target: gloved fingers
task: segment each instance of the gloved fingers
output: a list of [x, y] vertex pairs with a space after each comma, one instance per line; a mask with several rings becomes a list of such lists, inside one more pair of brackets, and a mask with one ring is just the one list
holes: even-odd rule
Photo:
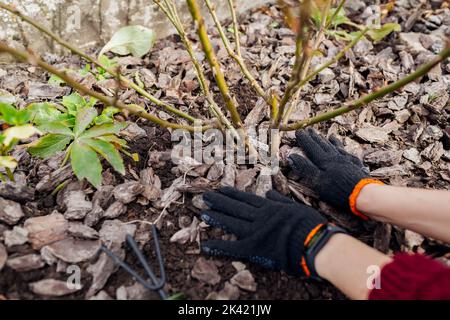
[[278, 192], [274, 190], [269, 190], [266, 194], [266, 198], [273, 201], [291, 204], [295, 202], [291, 199], [282, 195]]
[[288, 159], [289, 163], [292, 168], [300, 178], [302, 182], [306, 183], [316, 176], [318, 173], [319, 169], [308, 159], [296, 154], [291, 154]]
[[346, 159], [359, 167], [363, 167], [363, 165], [359, 158], [345, 151], [344, 147], [341, 141], [334, 136], [331, 136], [329, 139], [332, 144], [334, 145], [337, 150], [341, 155], [345, 156]]
[[234, 234], [239, 238], [244, 237], [250, 233], [250, 222], [244, 220], [229, 216], [225, 214], [219, 212], [213, 211], [206, 211], [201, 214], [202, 220], [212, 227], [220, 228], [226, 232]]
[[272, 270], [276, 270], [279, 269], [279, 266], [276, 260], [265, 257], [257, 256], [251, 256], [248, 260], [253, 263], [257, 264], [266, 269]]
[[339, 149], [343, 150], [344, 146], [342, 142], [333, 135], [332, 134], [329, 138], [330, 143], [334, 145], [336, 148], [336, 149], [340, 150]]
[[321, 162], [326, 156], [326, 152], [312, 138], [308, 132], [304, 130], [300, 130], [296, 132], [296, 137], [298, 146], [304, 151], [306, 155], [313, 163], [317, 164]]
[[234, 199], [248, 204], [257, 208], [259, 208], [263, 206], [265, 199], [256, 195], [251, 193], [243, 192], [235, 188], [229, 187], [224, 187], [220, 189], [219, 188], [219, 192], [229, 197]]
[[215, 256], [226, 256], [231, 257], [237, 259], [243, 259], [247, 258], [246, 252], [242, 250], [242, 246], [241, 241], [231, 241], [213, 240], [209, 240], [201, 243], [201, 251], [207, 254]]
[[205, 203], [212, 209], [235, 217], [249, 221], [253, 221], [255, 217], [255, 207], [251, 206], [244, 202], [231, 198], [226, 195], [220, 193], [214, 192], [208, 192], [203, 195], [203, 199]]
[[359, 158], [351, 154], [347, 153], [347, 160], [354, 164], [355, 165], [359, 168], [363, 168], [364, 166], [363, 164]]
[[326, 139], [320, 136], [314, 129], [310, 128], [308, 128], [307, 131], [312, 140], [316, 142], [316, 144], [322, 148], [326, 153], [332, 153], [332, 152], [336, 153], [336, 148]]

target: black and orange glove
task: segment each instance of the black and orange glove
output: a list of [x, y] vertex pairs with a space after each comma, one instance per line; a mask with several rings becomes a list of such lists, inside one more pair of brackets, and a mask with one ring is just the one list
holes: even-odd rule
[[356, 157], [346, 152], [343, 148], [341, 142], [334, 137], [327, 140], [319, 136], [313, 129], [309, 128], [308, 130], [297, 131], [296, 136], [298, 145], [305, 153], [308, 159], [298, 155], [294, 154], [289, 157], [290, 163], [292, 167], [299, 177], [299, 181], [317, 193], [322, 200], [337, 208], [349, 211], [365, 220], [369, 219], [365, 215], [357, 210], [356, 205], [356, 200], [363, 187], [370, 183], [383, 184], [380, 180], [371, 179], [360, 160]]
[[216, 192], [205, 193], [203, 197], [205, 202], [211, 209], [202, 213], [201, 217], [207, 223], [237, 236], [237, 241], [210, 240], [202, 243], [202, 251], [207, 254], [228, 256], [237, 259], [248, 260], [269, 269], [283, 270], [292, 275], [304, 275], [318, 277], [314, 267], [314, 258], [320, 250], [326, 243], [333, 233], [346, 232], [339, 228], [327, 225], [327, 220], [314, 209], [295, 202], [274, 191], [269, 191], [266, 198], [239, 191], [233, 188], [224, 188]]

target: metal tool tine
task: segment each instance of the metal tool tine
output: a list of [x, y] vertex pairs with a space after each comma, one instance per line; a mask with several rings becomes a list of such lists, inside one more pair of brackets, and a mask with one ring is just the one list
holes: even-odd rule
[[152, 269], [148, 263], [142, 252], [139, 248], [136, 242], [131, 235], [127, 235], [126, 239], [128, 244], [138, 259], [140, 263], [143, 267], [146, 273], [150, 279], [153, 283], [151, 284], [141, 276], [126, 263], [110, 250], [104, 246], [101, 247], [101, 250], [105, 252], [113, 261], [131, 275], [141, 284], [147, 289], [153, 291], [157, 291], [162, 299], [166, 299], [167, 297], [166, 293], [162, 289], [166, 282], [166, 276], [165, 272], [164, 263], [159, 243], [156, 227], [152, 224], [152, 231], [154, 240], [155, 250], [160, 271], [160, 279], [157, 278]]

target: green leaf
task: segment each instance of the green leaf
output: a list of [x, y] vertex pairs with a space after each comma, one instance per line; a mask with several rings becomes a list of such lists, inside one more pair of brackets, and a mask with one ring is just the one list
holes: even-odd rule
[[91, 69], [91, 68], [90, 64], [86, 64], [85, 67], [79, 70], [78, 73], [79, 74], [82, 76], [85, 76], [90, 73]]
[[33, 146], [28, 149], [31, 155], [39, 157], [45, 159], [49, 158], [58, 152], [63, 151], [66, 147], [72, 140], [71, 136], [54, 134], [50, 134], [43, 137], [33, 144]]
[[0, 156], [0, 167], [3, 168], [15, 169], [16, 168], [18, 164], [16, 159], [14, 157], [10, 156]]
[[123, 175], [125, 174], [125, 169], [122, 157], [115, 147], [110, 143], [105, 141], [93, 139], [84, 139], [81, 141], [89, 146], [98, 153], [106, 160], [108, 161], [115, 170]]
[[39, 130], [40, 130], [46, 133], [57, 134], [65, 135], [70, 136], [74, 136], [74, 134], [70, 128], [68, 127], [66, 123], [60, 122], [48, 122], [50, 123], [45, 123], [39, 126]]
[[95, 119], [95, 124], [100, 125], [114, 122], [114, 115], [120, 112], [120, 111], [118, 108], [114, 107], [106, 107], [102, 112], [102, 114]]
[[22, 125], [30, 121], [31, 115], [29, 111], [25, 109], [23, 110], [19, 110], [10, 104], [0, 102], [0, 109], [1, 119], [8, 124], [13, 125]]
[[111, 39], [101, 51], [99, 55], [101, 57], [105, 53], [109, 51], [121, 55], [126, 55], [131, 54], [136, 57], [142, 57], [150, 51], [154, 44], [156, 39], [156, 35], [154, 31], [139, 25], [129, 26], [122, 28], [115, 33]]
[[[331, 24], [332, 27], [336, 27], [342, 24], [345, 24], [351, 22], [351, 20], [346, 16], [344, 8], [342, 7], [340, 11], [337, 14]], [[334, 8], [330, 10], [330, 15], [329, 13], [328, 22], [332, 17], [335, 12], [336, 12], [337, 8]]]
[[121, 123], [109, 124], [105, 124], [97, 126], [95, 126], [91, 128], [82, 134], [81, 133], [80, 138], [93, 138], [102, 136], [107, 135], [113, 135], [117, 134], [127, 126], [128, 124], [124, 122], [119, 122]]
[[31, 125], [22, 125], [24, 126], [19, 126], [11, 127], [4, 131], [3, 133], [4, 139], [3, 143], [7, 146], [8, 146], [14, 141], [18, 140], [27, 139], [31, 137], [36, 134], [40, 133], [38, 129]]
[[76, 115], [77, 111], [82, 107], [86, 106], [86, 101], [82, 96], [77, 93], [72, 93], [71, 95], [63, 97], [62, 103], [67, 109], [69, 114], [74, 115]]
[[67, 116], [65, 115], [53, 105], [50, 103], [45, 102], [43, 103], [33, 103], [28, 106], [27, 109], [30, 113], [31, 117], [31, 121], [38, 126], [50, 122], [54, 122], [66, 120]]
[[[347, 17], [345, 13], [344, 8], [341, 8], [341, 9], [336, 15], [330, 25], [333, 29], [342, 24], [352, 23], [351, 22], [351, 20]], [[322, 20], [323, 15], [323, 11], [320, 7], [314, 6], [311, 17], [313, 21], [317, 28], [321, 28], [320, 27]], [[337, 9], [338, 8], [332, 8], [329, 12], [327, 18], [327, 22], [329, 22], [335, 13]]]
[[85, 107], [94, 107], [95, 105], [98, 101], [96, 98], [90, 97], [88, 101], [86, 102]]
[[175, 301], [178, 300], [186, 300], [186, 295], [184, 293], [180, 292], [168, 297], [168, 298], [165, 299], [168, 300]]
[[341, 40], [348, 41], [348, 42], [352, 41], [357, 34], [359, 34], [358, 32], [354, 32], [350, 33], [346, 31], [342, 30], [327, 30], [326, 34], [337, 39], [337, 40]]
[[102, 178], [102, 167], [97, 155], [95, 151], [88, 146], [80, 142], [74, 142], [71, 147], [70, 153], [71, 163], [72, 168], [75, 174], [80, 181], [86, 178], [91, 184], [97, 188], [99, 188], [101, 184]]
[[123, 148], [127, 148], [127, 144], [126, 140], [118, 138], [117, 136], [113, 135], [104, 135], [96, 138], [98, 139], [109, 142], [113, 144], [117, 147]]
[[59, 76], [53, 75], [49, 78], [48, 83], [48, 84], [57, 85], [65, 84], [65, 81], [58, 77]]
[[374, 42], [378, 42], [380, 41], [391, 33], [395, 31], [401, 31], [401, 27], [399, 24], [395, 23], [387, 23], [383, 25], [378, 29], [371, 29], [368, 33], [368, 34]]
[[[110, 69], [114, 68], [118, 66], [118, 62], [114, 59], [110, 59], [106, 56], [105, 55], [101, 55], [99, 58], [99, 62], [108, 69]], [[102, 72], [106, 72], [107, 71], [102, 68], [98, 68], [102, 70]]]
[[97, 115], [98, 115], [96, 109], [92, 107], [88, 107], [90, 108], [83, 108], [79, 110], [76, 116], [74, 131], [75, 136], [77, 137], [86, 130], [89, 125], [91, 125]]
[[96, 125], [101, 125], [111, 123], [115, 122], [113, 121], [115, 120], [106, 115], [103, 114], [97, 117], [96, 117], [94, 121]]

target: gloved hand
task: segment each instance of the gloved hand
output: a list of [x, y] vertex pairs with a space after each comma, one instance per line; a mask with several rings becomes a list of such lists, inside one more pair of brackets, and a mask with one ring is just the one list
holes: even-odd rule
[[367, 217], [356, 209], [356, 199], [361, 189], [366, 185], [371, 183], [384, 184], [381, 182], [370, 178], [369, 174], [365, 170], [363, 165], [358, 158], [344, 151], [341, 142], [332, 136], [329, 141], [319, 136], [313, 129], [309, 129], [296, 132], [297, 144], [305, 153], [309, 159], [294, 154], [289, 157], [291, 166], [300, 177], [300, 182], [316, 192], [322, 200], [337, 208], [343, 209], [352, 212], [367, 221]]
[[238, 259], [245, 259], [270, 269], [283, 270], [290, 274], [297, 275], [316, 275], [313, 262], [316, 252], [307, 257], [308, 246], [314, 242], [320, 236], [322, 229], [326, 229], [327, 220], [312, 208], [295, 202], [274, 191], [269, 191], [266, 198], [243, 192], [228, 187], [220, 189], [218, 193], [206, 192], [203, 197], [205, 202], [211, 209], [202, 213], [201, 218], [211, 226], [220, 228], [237, 236], [238, 241], [230, 241], [212, 240], [202, 243], [202, 252], [213, 255], [223, 255]]

